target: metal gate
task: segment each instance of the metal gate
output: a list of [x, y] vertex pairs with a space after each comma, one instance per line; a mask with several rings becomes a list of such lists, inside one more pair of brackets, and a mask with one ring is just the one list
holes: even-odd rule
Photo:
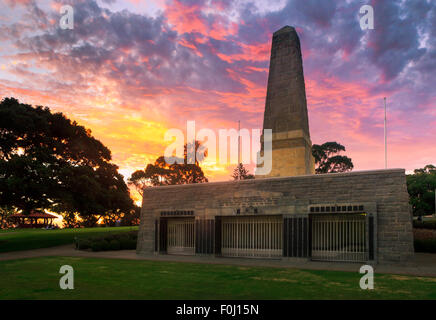
[[168, 254], [169, 254], [195, 255], [195, 222], [194, 218], [175, 218], [173, 219], [168, 219], [168, 224], [167, 235], [168, 233], [167, 250]]
[[223, 256], [242, 257], [282, 257], [282, 216], [246, 216], [244, 217], [222, 217], [221, 240], [221, 253]]
[[368, 251], [367, 221], [366, 214], [344, 214], [312, 215], [311, 219], [312, 223], [312, 259], [317, 260], [340, 261], [346, 261], [363, 262], [369, 259]]
[[300, 258], [309, 257], [310, 253], [309, 252], [309, 219], [307, 215], [298, 215], [294, 214], [291, 216], [284, 216], [283, 223], [283, 257], [298, 257]]

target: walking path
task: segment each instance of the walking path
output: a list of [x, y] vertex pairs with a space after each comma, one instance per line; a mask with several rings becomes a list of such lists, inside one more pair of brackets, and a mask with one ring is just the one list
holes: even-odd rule
[[[191, 256], [159, 255], [137, 255], [135, 250], [111, 251], [96, 252], [88, 251], [75, 250], [72, 245], [64, 245], [62, 246], [25, 251], [19, 251], [4, 253], [0, 253], [0, 261], [51, 256], [121, 259], [161, 261], [182, 262], [213, 264], [272, 267], [291, 268], [319, 270], [332, 270], [358, 272], [362, 264], [350, 263], [341, 263], [310, 261], [303, 259], [280, 259], [274, 260], [213, 257]], [[413, 275], [418, 276], [429, 276], [436, 277], [436, 254], [416, 253], [413, 261], [399, 264], [383, 264], [375, 265], [374, 269], [376, 273], [383, 273]]]

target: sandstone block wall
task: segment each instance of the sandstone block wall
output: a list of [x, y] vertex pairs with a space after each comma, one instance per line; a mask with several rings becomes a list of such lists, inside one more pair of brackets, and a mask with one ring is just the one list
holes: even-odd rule
[[346, 173], [285, 177], [186, 185], [146, 188], [144, 192], [140, 228], [138, 238], [137, 252], [143, 254], [153, 254], [155, 246], [155, 223], [159, 218], [162, 211], [188, 210], [193, 211], [196, 219], [211, 218], [216, 216], [235, 215], [238, 208], [243, 212], [247, 208], [257, 208], [257, 214], [308, 214], [309, 206], [318, 204], [367, 203], [373, 203], [376, 211], [377, 246], [376, 250], [378, 262], [401, 261], [407, 260], [413, 256], [413, 238], [411, 213], [409, 209], [405, 172], [402, 168], [388, 170], [366, 171]]

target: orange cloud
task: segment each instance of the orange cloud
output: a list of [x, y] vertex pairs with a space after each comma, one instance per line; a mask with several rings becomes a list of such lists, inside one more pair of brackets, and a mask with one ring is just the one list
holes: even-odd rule
[[203, 13], [209, 11], [215, 13], [222, 7], [222, 4], [212, 2], [204, 7], [197, 4], [185, 4], [177, 0], [173, 0], [165, 6], [165, 14], [168, 21], [179, 34], [188, 33], [199, 33], [209, 38], [213, 38], [217, 40], [223, 40], [228, 36], [237, 34], [238, 30], [238, 24], [230, 21], [225, 15], [214, 14], [213, 21], [209, 22]]
[[180, 33], [186, 33], [197, 32], [202, 33], [207, 30], [207, 25], [200, 16], [201, 9], [199, 5], [185, 5], [177, 0], [175, 0], [171, 2], [171, 4], [166, 6], [166, 16], [170, 24]]
[[261, 43], [249, 44], [239, 43], [242, 49], [242, 53], [233, 54], [229, 54], [217, 53], [218, 56], [223, 60], [229, 63], [232, 63], [239, 60], [254, 61], [262, 61], [269, 60], [271, 43], [270, 42], [266, 43]]

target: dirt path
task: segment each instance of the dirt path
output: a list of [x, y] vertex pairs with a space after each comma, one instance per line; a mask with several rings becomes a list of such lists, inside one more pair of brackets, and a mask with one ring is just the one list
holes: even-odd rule
[[[97, 258], [163, 261], [182, 262], [233, 265], [274, 267], [307, 269], [318, 270], [330, 270], [358, 272], [362, 264], [350, 263], [335, 263], [308, 261], [304, 259], [296, 260], [290, 260], [286, 259], [278, 260], [254, 259], [231, 258], [188, 256], [162, 255], [137, 255], [135, 250], [110, 251], [96, 252], [75, 250], [73, 245], [65, 245], [61, 246], [25, 251], [19, 251], [4, 253], [0, 253], [0, 261], [40, 257], [53, 256]], [[436, 277], [436, 254], [416, 253], [414, 260], [407, 263], [390, 265], [386, 264], [375, 265], [375, 273], [401, 274], [420, 276], [429, 276]]]
[[135, 259], [136, 255], [135, 250], [111, 251], [94, 252], [88, 251], [75, 250], [73, 245], [64, 245], [60, 246], [23, 251], [16, 251], [12, 252], [0, 253], [0, 261], [20, 259], [41, 257], [50, 256], [61, 256], [84, 257], [91, 257], [110, 258], [131, 259]]

